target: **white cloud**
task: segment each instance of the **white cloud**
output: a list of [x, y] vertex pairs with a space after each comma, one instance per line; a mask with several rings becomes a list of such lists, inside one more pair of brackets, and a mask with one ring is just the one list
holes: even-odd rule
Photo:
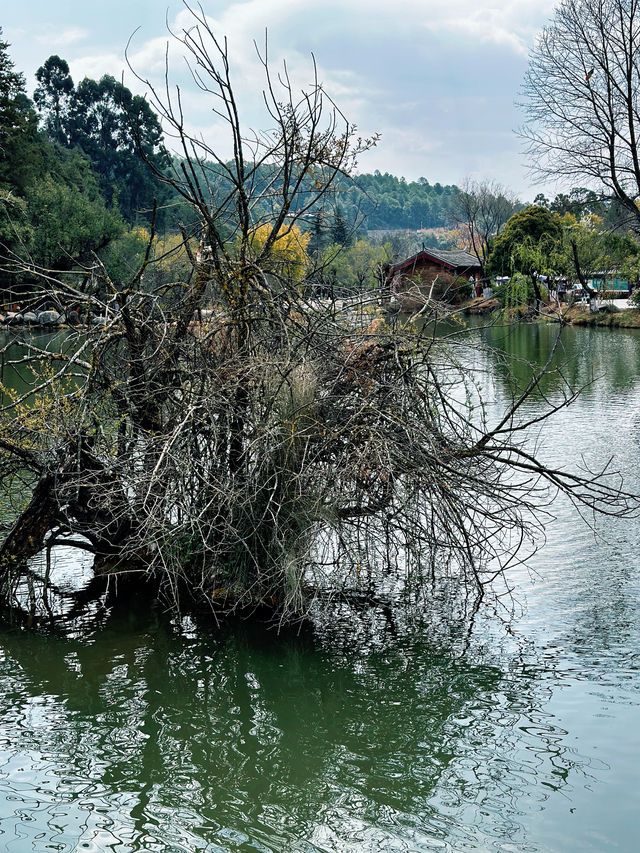
[[[379, 130], [383, 136], [379, 149], [362, 158], [362, 167], [404, 173], [408, 178], [423, 175], [434, 181], [460, 180], [463, 175], [486, 168], [489, 176], [506, 181], [506, 171], [519, 188], [527, 185], [518, 161], [517, 142], [510, 131], [521, 123], [513, 105], [526, 64], [526, 54], [536, 34], [552, 12], [557, 0], [416, 0], [326, 0], [320, 5], [310, 0], [202, 0], [210, 27], [220, 39], [227, 36], [233, 86], [247, 126], [266, 129], [270, 124], [260, 97], [265, 81], [253, 39], [263, 49], [265, 28], [269, 30], [269, 61], [276, 80], [285, 60], [292, 81], [298, 90], [313, 80], [312, 52], [324, 87], [365, 136]], [[191, 125], [216, 142], [221, 138], [210, 97], [195, 87], [178, 46], [166, 31], [164, 9], [169, 5], [168, 20], [175, 33], [195, 23], [179, 0], [167, 0], [162, 9], [152, 0], [132, 4], [130, 0], [111, 0], [108, 12], [71, 0], [67, 4], [49, 5], [38, 20], [47, 21], [48, 43], [69, 61], [74, 79], [112, 74], [138, 93], [145, 88], [127, 69], [124, 54], [127, 38], [138, 23], [144, 24], [131, 41], [127, 54], [137, 73], [163, 89], [166, 46], [170, 41], [170, 78], [181, 90], [185, 114]], [[19, 39], [23, 70], [39, 67], [45, 55], [35, 37]], [[15, 12], [12, 32], [17, 34], [24, 23]]]
[[86, 39], [89, 33], [86, 29], [73, 27], [57, 33], [54, 28], [49, 28], [47, 32], [35, 36], [36, 41], [43, 45], [47, 45], [49, 49], [61, 49]]
[[123, 56], [116, 53], [105, 53], [78, 57], [69, 61], [70, 73], [74, 81], [77, 83], [85, 77], [97, 79], [108, 73], [120, 80], [123, 73], [125, 65]]
[[[265, 27], [269, 33], [268, 60], [277, 86], [277, 73], [285, 63], [293, 84], [300, 89], [313, 78], [312, 51], [317, 57], [319, 78], [328, 92], [365, 136], [377, 130], [383, 134], [379, 149], [363, 158], [362, 168], [390, 169], [416, 178], [420, 173], [436, 180], [460, 180], [463, 175], [486, 165], [497, 178], [503, 157], [514, 158], [514, 141], [509, 131], [519, 122], [511, 104], [525, 66], [527, 49], [553, 1], [541, 0], [534, 8], [530, 0], [511, 0], [483, 5], [467, 0], [396, 0], [392, 5], [386, 0], [325, 0], [321, 9], [309, 0], [241, 0], [218, 7], [205, 21], [221, 42], [227, 37], [234, 90], [248, 126], [264, 128], [269, 124], [260, 96], [266, 82], [253, 40], [263, 51]], [[195, 88], [173, 43], [170, 53], [171, 79], [182, 87], [184, 111], [193, 128], [199, 128], [207, 138], [220, 139], [220, 127], [212, 122], [210, 98]], [[154, 37], [131, 46], [130, 59], [136, 70], [159, 87], [164, 71], [166, 38]], [[170, 27], [179, 35], [196, 23], [184, 8], [174, 16]], [[488, 120], [494, 125], [493, 144], [477, 130]], [[487, 90], [494, 93], [490, 103], [484, 95]]]
[[130, 46], [127, 50], [127, 57], [131, 65], [140, 76], [151, 76], [160, 73], [164, 73], [167, 50], [167, 47], [170, 41], [167, 37], [157, 37], [147, 41], [140, 47], [136, 47], [134, 39], [130, 44]]

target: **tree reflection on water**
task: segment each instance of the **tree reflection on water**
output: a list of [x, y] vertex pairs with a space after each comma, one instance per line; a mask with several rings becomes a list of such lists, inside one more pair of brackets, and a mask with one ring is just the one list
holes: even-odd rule
[[5, 630], [2, 636], [3, 747], [0, 775], [5, 801], [1, 826], [8, 850], [35, 849], [46, 842], [58, 850], [396, 850], [455, 849], [481, 843], [496, 845], [525, 843], [521, 819], [558, 791], [566, 792], [598, 775], [598, 766], [567, 747], [567, 734], [546, 710], [552, 672], [528, 666], [522, 655], [512, 656], [509, 667], [492, 665], [475, 652], [462, 659], [409, 637], [349, 653], [350, 641], [331, 636], [332, 651], [306, 631], [280, 636], [248, 623], [214, 632], [187, 619], [178, 627], [167, 624], [162, 615], [142, 606], [136, 617], [114, 606], [98, 629], [76, 638]]

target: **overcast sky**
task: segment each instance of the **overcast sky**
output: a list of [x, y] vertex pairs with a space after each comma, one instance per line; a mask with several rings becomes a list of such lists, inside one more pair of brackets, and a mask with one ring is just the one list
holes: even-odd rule
[[[376, 149], [360, 159], [361, 171], [384, 170], [411, 180], [423, 176], [433, 183], [460, 183], [465, 177], [494, 179], [511, 187], [530, 201], [541, 188], [531, 186], [520, 141], [514, 132], [523, 120], [515, 105], [526, 66], [529, 47], [557, 4], [551, 0], [310, 0], [203, 0], [203, 6], [219, 34], [227, 36], [234, 80], [251, 123], [266, 129], [267, 121], [258, 114], [256, 97], [261, 85], [252, 40], [264, 41], [264, 29], [268, 28], [270, 58], [275, 67], [285, 58], [293, 80], [301, 86], [311, 78], [310, 53], [314, 53], [325, 87], [364, 136], [378, 131], [382, 138]], [[166, 22], [179, 30], [188, 21], [183, 4], [174, 0], [109, 0], [95, 5], [84, 0], [28, 0], [6, 4], [0, 20], [16, 68], [26, 75], [30, 95], [34, 85], [34, 71], [54, 52], [68, 60], [74, 81], [109, 73], [124, 80], [133, 90], [142, 91], [125, 67], [125, 46], [136, 29], [128, 52], [133, 66], [144, 76], [158, 79], [163, 69], [167, 35]], [[192, 121], [214, 145], [224, 139], [202, 95], [186, 92], [187, 110]], [[187, 83], [178, 56], [172, 59], [176, 81]]]

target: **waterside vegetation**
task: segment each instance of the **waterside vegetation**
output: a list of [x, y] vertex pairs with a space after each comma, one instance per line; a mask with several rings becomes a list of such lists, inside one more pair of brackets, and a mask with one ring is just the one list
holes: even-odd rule
[[[572, 402], [578, 390], [559, 379], [558, 394], [532, 421], [525, 404], [539, 390], [540, 372], [533, 372], [498, 416], [487, 409], [473, 362], [479, 343], [444, 301], [427, 303], [409, 320], [386, 321], [377, 309], [391, 298], [387, 273], [394, 246], [356, 239], [365, 202], [349, 207], [364, 183], [353, 176], [359, 156], [378, 141], [360, 137], [318, 81], [300, 91], [259, 54], [264, 81], [267, 131], [254, 132], [243, 125], [232, 84], [230, 56], [199, 7], [193, 7], [192, 27], [174, 36], [199, 68], [198, 84], [224, 121], [235, 154], [230, 161], [187, 129], [180, 100], [143, 79], [151, 96], [142, 103], [111, 78], [73, 84], [65, 62], [54, 56], [39, 70], [37, 95], [44, 133], [1, 44], [2, 126], [20, 168], [2, 174], [1, 222], [5, 300], [40, 318], [43, 309], [75, 325], [54, 349], [25, 334], [17, 358], [10, 342], [2, 350], [4, 366], [32, 370], [33, 384], [24, 394], [4, 385], [0, 424], [0, 481], [11, 507], [0, 552], [0, 587], [5, 605], [47, 615], [46, 575], [38, 598], [28, 560], [62, 543], [92, 554], [97, 574], [137, 574], [154, 584], [170, 607], [189, 603], [223, 612], [268, 608], [280, 620], [296, 619], [336, 601], [408, 603], [424, 609], [436, 590], [456, 590], [473, 608], [496, 583], [510, 590], [505, 570], [538, 548], [548, 501], [560, 491], [584, 514], [632, 515], [637, 509], [636, 497], [625, 491], [609, 459], [596, 469], [569, 472], [543, 464], [523, 437], [527, 429]], [[497, 186], [468, 185], [456, 199], [458, 221], [483, 269], [510, 273], [520, 301], [543, 301], [540, 280], [571, 263], [585, 275], [583, 244], [638, 257], [637, 244], [627, 236], [609, 235], [592, 213], [589, 222], [536, 205], [511, 214], [518, 203]], [[89, 117], [98, 109], [103, 120], [101, 141]], [[169, 132], [177, 151], [166, 152], [159, 127]]]

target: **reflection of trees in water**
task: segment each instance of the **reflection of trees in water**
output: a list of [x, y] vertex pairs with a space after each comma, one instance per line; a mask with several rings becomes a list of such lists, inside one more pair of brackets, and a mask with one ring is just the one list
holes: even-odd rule
[[[607, 391], [618, 391], [630, 388], [640, 374], [640, 335], [636, 330], [592, 328], [588, 327], [567, 327], [562, 330], [561, 342], [551, 363], [551, 369], [540, 382], [540, 394], [559, 392], [566, 384], [575, 389], [583, 388], [596, 379], [606, 381]], [[505, 393], [510, 396], [514, 387], [521, 388], [529, 382], [534, 371], [545, 365], [551, 353], [560, 328], [554, 324], [526, 323], [507, 325], [498, 323], [482, 327], [480, 334], [488, 346], [487, 358]]]
[[[16, 791], [15, 816], [20, 812], [63, 850], [76, 850], [77, 839], [125, 851], [221, 849], [314, 850], [430, 849], [449, 842], [454, 847], [508, 839], [517, 848], [526, 814], [595, 771], [592, 764], [568, 748], [566, 735], [545, 710], [555, 675], [548, 669], [528, 670], [518, 661], [511, 672], [439, 655], [429, 648], [393, 637], [404, 628], [386, 619], [386, 645], [368, 654], [330, 651], [333, 636], [320, 653], [304, 640], [272, 638], [249, 626], [229, 640], [195, 631], [192, 637], [175, 637], [149, 615], [150, 603], [141, 599], [138, 625], [129, 600], [123, 613], [109, 596], [86, 608], [100, 581], [61, 599], [69, 622], [90, 634], [89, 640], [8, 633], [1, 640], [7, 656], [0, 673], [5, 702], [2, 725], [10, 735], [0, 772], [3, 788]], [[561, 363], [565, 378], [578, 385], [613, 363], [613, 387], [628, 387], [639, 373], [640, 350], [634, 336], [580, 329], [566, 331]], [[545, 327], [521, 326], [486, 332], [505, 359], [489, 355], [487, 364], [497, 383], [530, 378], [520, 359], [546, 361], [556, 330]], [[593, 609], [593, 620], [583, 613], [583, 636], [603, 636], [603, 609]], [[0, 824], [9, 835], [23, 822], [13, 815]], [[610, 613], [631, 618], [617, 597]], [[552, 374], [542, 391], [554, 391]], [[24, 783], [15, 767], [26, 767]], [[632, 349], [622, 358], [618, 347]]]
[[[523, 813], [590, 772], [585, 760], [568, 750], [564, 735], [544, 709], [549, 693], [548, 672], [527, 671], [519, 662], [511, 673], [439, 654], [425, 645], [399, 641], [346, 663], [344, 654], [321, 653], [304, 637], [278, 637], [249, 625], [229, 637], [197, 631], [177, 637], [151, 617], [132, 627], [129, 616], [113, 611], [107, 623], [87, 641], [13, 633], [3, 635], [2, 687], [12, 704], [5, 704], [3, 728], [10, 733], [0, 774], [5, 790], [16, 787], [15, 812], [33, 817], [38, 831], [73, 850], [80, 836], [107, 849], [119, 839], [123, 850], [248, 849], [357, 849], [430, 849], [428, 840], [455, 845], [484, 838], [519, 838]], [[13, 755], [28, 770], [29, 786], [10, 773]], [[21, 821], [13, 817], [0, 826], [10, 833]]]
[[[631, 648], [636, 653], [640, 614], [637, 557], [640, 535], [635, 521], [601, 517], [597, 523], [597, 540], [580, 524], [575, 514], [555, 503], [553, 513], [560, 519], [545, 548], [535, 560], [547, 591], [543, 606], [546, 620], [558, 619], [558, 643], [581, 657], [612, 657], [614, 672], [618, 672]], [[558, 415], [558, 422], [550, 421], [545, 425], [545, 441], [562, 440], [558, 448], [545, 447], [545, 453], [561, 456], [563, 464], [579, 464], [583, 455], [596, 466], [612, 455], [624, 476], [625, 488], [637, 493], [640, 489], [637, 461], [637, 414], [640, 370], [640, 333], [636, 330], [569, 327], [563, 330], [561, 350], [556, 354], [556, 366], [573, 387], [579, 388], [595, 380], [584, 392], [585, 403]], [[500, 380], [498, 397], [512, 386], [514, 376], [520, 384], [529, 379], [526, 364], [546, 362], [558, 329], [536, 323], [484, 329], [482, 335], [492, 347], [487, 350], [488, 372]], [[541, 392], [550, 395], [561, 386], [560, 373], [550, 373], [542, 379]], [[600, 678], [604, 668], [588, 666], [589, 678]], [[504, 352], [505, 360], [496, 356], [496, 351]]]

